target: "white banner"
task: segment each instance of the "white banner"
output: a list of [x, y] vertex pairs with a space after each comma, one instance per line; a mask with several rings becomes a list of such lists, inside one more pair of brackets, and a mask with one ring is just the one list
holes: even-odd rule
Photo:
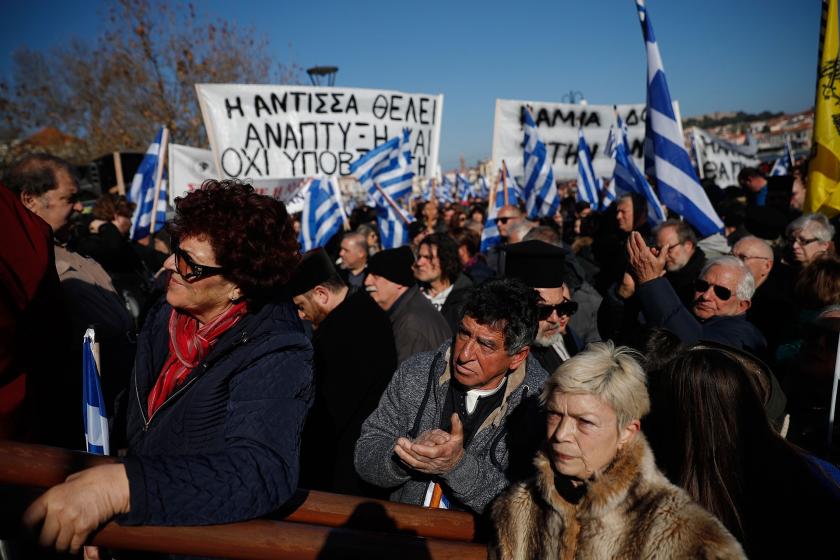
[[745, 152], [751, 149], [736, 145], [712, 135], [698, 127], [693, 127], [691, 131], [694, 156], [702, 178], [714, 179], [717, 185], [723, 188], [734, 185], [738, 185], [737, 176], [741, 169], [745, 167], [757, 167], [761, 161]]
[[[174, 206], [174, 198], [183, 196], [200, 187], [203, 182], [209, 179], [220, 179], [210, 150], [175, 144], [170, 143], [168, 156], [170, 205]], [[297, 177], [288, 179], [277, 179], [245, 180], [253, 185], [257, 193], [271, 196], [286, 203], [288, 212], [293, 213], [302, 209], [302, 188], [306, 178]]]
[[227, 177], [259, 179], [325, 175], [349, 175], [349, 164], [361, 155], [400, 134], [405, 126], [411, 130], [410, 144], [415, 173], [420, 177], [432, 176], [438, 159], [443, 96], [379, 90], [323, 87], [226, 84], [197, 84], [196, 89], [214, 157], [218, 167]]
[[[586, 105], [497, 99], [494, 123], [493, 146], [493, 159], [496, 166], [504, 159], [510, 173], [517, 178], [523, 177], [523, 141], [522, 112], [525, 105], [530, 107], [538, 128], [538, 136], [545, 144], [557, 180], [577, 179], [578, 128], [582, 126], [585, 139], [591, 150], [596, 174], [601, 177], [611, 177], [615, 162], [603, 152], [611, 126], [615, 121], [615, 111], [612, 105]], [[645, 104], [616, 105], [617, 112], [627, 126], [629, 148], [638, 166], [642, 168], [643, 147], [645, 128]]]

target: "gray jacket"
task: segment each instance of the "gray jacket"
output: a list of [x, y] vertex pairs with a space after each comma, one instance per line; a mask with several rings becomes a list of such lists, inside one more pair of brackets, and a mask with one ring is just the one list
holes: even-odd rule
[[544, 435], [544, 422], [536, 400], [548, 375], [535, 359], [530, 357], [516, 370], [509, 374], [502, 405], [490, 414], [467, 445], [462, 459], [450, 473], [435, 477], [414, 471], [403, 465], [393, 452], [396, 440], [403, 436], [413, 438], [425, 431], [438, 427], [450, 380], [450, 343], [446, 342], [437, 351], [420, 353], [401, 364], [382, 397], [377, 408], [364, 423], [355, 450], [355, 469], [364, 480], [379, 487], [392, 488], [391, 501], [422, 505], [429, 482], [436, 478], [455, 507], [464, 507], [479, 513], [503, 490], [512, 482], [530, 476], [533, 456]]
[[398, 363], [401, 363], [416, 353], [433, 350], [451, 337], [452, 333], [445, 319], [419, 290], [419, 286], [413, 286], [399, 298], [388, 312], [392, 325], [397, 353]]

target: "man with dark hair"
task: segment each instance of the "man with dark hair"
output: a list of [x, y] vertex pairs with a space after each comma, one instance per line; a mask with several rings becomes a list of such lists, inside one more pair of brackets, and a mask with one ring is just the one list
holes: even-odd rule
[[412, 272], [414, 257], [410, 248], [403, 246], [395, 249], [384, 250], [371, 257], [368, 267], [368, 275], [365, 280], [365, 288], [372, 298], [388, 315], [391, 321], [398, 359], [400, 363], [418, 352], [432, 350], [451, 337], [452, 333], [445, 319], [419, 290]]
[[495, 277], [495, 272], [486, 263], [483, 256], [480, 252], [481, 237], [479, 233], [465, 227], [452, 230], [451, 234], [457, 245], [458, 249], [458, 257], [463, 271], [475, 286]]
[[355, 466], [362, 478], [375, 485], [392, 490], [390, 500], [438, 508], [465, 509], [480, 513], [512, 481], [527, 475], [541, 434], [536, 396], [548, 375], [535, 360], [529, 359], [529, 347], [537, 332], [537, 293], [520, 282], [508, 280], [492, 280], [473, 289], [466, 301], [456, 337], [433, 352], [421, 352], [402, 364], [394, 375], [378, 407], [365, 422], [355, 452]]
[[365, 235], [355, 232], [348, 232], [341, 239], [339, 255], [341, 259], [342, 276], [344, 281], [350, 289], [351, 292], [355, 292], [363, 288], [366, 275], [366, 269], [369, 255], [369, 251]]
[[444, 317], [453, 333], [457, 328], [461, 308], [473, 283], [461, 270], [461, 265], [458, 256], [458, 246], [450, 236], [444, 233], [433, 233], [423, 238], [419, 245], [417, 258], [413, 266], [414, 275], [420, 284], [420, 291]]
[[539, 325], [537, 334], [532, 345], [531, 352], [547, 372], [553, 373], [559, 365], [583, 349], [583, 343], [570, 326], [570, 321], [578, 309], [578, 303], [573, 301], [567, 280], [568, 275], [563, 250], [540, 240], [532, 240], [509, 245], [506, 249], [506, 259], [505, 276], [521, 280], [539, 295], [538, 312]]
[[[12, 166], [5, 179], [6, 185], [18, 195], [23, 205], [46, 222], [53, 229], [55, 264], [60, 281], [63, 303], [72, 324], [69, 335], [72, 345], [81, 345], [86, 328], [95, 327], [97, 340], [101, 350], [101, 370], [103, 374], [103, 390], [107, 405], [111, 406], [117, 394], [126, 386], [133, 366], [134, 350], [134, 321], [106, 271], [95, 261], [67, 248], [68, 224], [73, 213], [82, 210], [78, 199], [78, 185], [72, 165], [58, 158], [44, 154], [29, 155]], [[76, 376], [81, 369], [81, 351], [67, 365], [67, 374]], [[81, 387], [78, 388], [78, 403], [81, 398]]]
[[[288, 287], [301, 317], [312, 322], [314, 329], [312, 340], [314, 349], [315, 399], [306, 421], [301, 444], [301, 487], [354, 495], [377, 494], [358, 477], [353, 466], [353, 450], [363, 422], [375, 408], [397, 365], [397, 358], [391, 325], [385, 312], [373, 302], [365, 290], [351, 293], [323, 249], [316, 249], [304, 255]], [[370, 343], [376, 340], [376, 351], [371, 352]]]

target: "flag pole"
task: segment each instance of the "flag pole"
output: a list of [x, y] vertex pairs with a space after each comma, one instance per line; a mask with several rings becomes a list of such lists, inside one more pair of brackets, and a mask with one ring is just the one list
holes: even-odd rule
[[[334, 198], [335, 199], [341, 213], [343, 224], [344, 231], [346, 232], [350, 230], [350, 225], [344, 209], [340, 193], [339, 191], [338, 180], [333, 178], [325, 178], [330, 185], [331, 190]], [[330, 182], [334, 180], [334, 183]]]
[[164, 126], [159, 149], [159, 159], [155, 174], [154, 200], [152, 210], [150, 229], [150, 236], [154, 237], [157, 215], [157, 209], [159, 198], [162, 179], [162, 173], [166, 160], [168, 140], [168, 128]]
[[836, 403], [838, 388], [838, 382], [840, 382], [840, 332], [838, 338], [837, 352], [836, 354], [831, 396], [830, 405], [828, 424], [827, 441], [827, 450], [830, 451], [833, 446], [833, 434], [835, 421]]
[[117, 190], [118, 194], [124, 196], [126, 195], [124, 178], [121, 160], [121, 155], [119, 151], [115, 151], [113, 154], [113, 159], [117, 184]]
[[509, 205], [509, 196], [508, 189], [506, 181], [507, 171], [506, 164], [504, 160], [502, 160], [501, 180], [503, 187], [504, 205], [507, 206]]
[[488, 209], [488, 216], [491, 210], [491, 209], [495, 209], [495, 204], [499, 182], [497, 180], [492, 186], [489, 194]]
[[374, 182], [374, 186], [380, 193], [394, 210], [399, 216], [403, 222], [407, 225], [409, 223], [407, 218], [389, 195], [380, 187], [378, 183]]

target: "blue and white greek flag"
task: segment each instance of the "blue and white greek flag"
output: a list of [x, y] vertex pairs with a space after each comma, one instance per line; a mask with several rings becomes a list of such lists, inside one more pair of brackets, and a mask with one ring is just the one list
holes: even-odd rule
[[466, 177], [461, 172], [456, 175], [456, 185], [458, 196], [458, 200], [463, 203], [464, 202], [468, 202], [469, 198], [473, 193], [473, 186]]
[[299, 241], [303, 252], [324, 246], [341, 228], [344, 220], [344, 211], [341, 203], [340, 192], [335, 178], [320, 177], [310, 181], [305, 198], [301, 219]]
[[439, 202], [444, 203], [452, 203], [456, 201], [453, 194], [454, 187], [448, 177], [449, 176], [444, 175], [441, 184], [437, 187], [436, 192], [436, 197]]
[[635, 0], [647, 51], [647, 105], [645, 151], [645, 169], [649, 176], [656, 177], [656, 184], [659, 195], [666, 206], [683, 217], [705, 238], [723, 230], [723, 224], [710, 202], [700, 183], [684, 145], [680, 127], [675, 115], [658, 47], [644, 0]]
[[794, 166], [794, 162], [789, 140], [786, 136], [785, 140], [784, 153], [780, 158], [776, 160], [770, 174], [772, 176], [782, 176], [791, 174]]
[[630, 148], [627, 144], [627, 129], [621, 121], [621, 117], [617, 117], [616, 129], [622, 132], [616, 135], [617, 140], [612, 147], [613, 151], [612, 157], [615, 161], [613, 172], [612, 186], [616, 192], [627, 193], [635, 193], [644, 196], [648, 204], [648, 222], [655, 225], [665, 221], [665, 213], [662, 209], [662, 204], [644, 174], [639, 169], [630, 154]]
[[507, 197], [507, 205], [518, 207], [522, 199], [520, 191], [515, 181], [507, 173], [507, 168], [503, 165], [500, 170], [495, 202], [492, 206], [488, 206], [488, 213], [482, 233], [480, 251], [486, 253], [489, 249], [502, 243], [502, 240], [495, 220], [500, 209], [506, 205], [505, 201]]
[[545, 145], [538, 137], [536, 125], [529, 109], [524, 108], [524, 192], [528, 219], [535, 220], [541, 217], [552, 217], [560, 207], [560, 198], [556, 188], [552, 166], [547, 156], [547, 151]]
[[579, 138], [578, 149], [578, 167], [577, 190], [577, 197], [578, 201], [587, 202], [593, 210], [599, 210], [601, 202], [600, 199], [600, 194], [603, 187], [601, 181], [595, 173], [592, 161], [591, 152], [585, 139], [582, 128], [579, 128], [578, 133]]
[[478, 181], [478, 195], [481, 199], [488, 200], [490, 193], [490, 189], [489, 184], [485, 176], [479, 176]]
[[[162, 127], [157, 134], [154, 141], [149, 147], [134, 176], [128, 195], [128, 199], [136, 204], [132, 219], [130, 238], [136, 240], [144, 238], [162, 229], [165, 223], [167, 202], [166, 172], [163, 168], [158, 176], [158, 166], [163, 165], [166, 148], [164, 138], [166, 134], [165, 127]], [[155, 197], [155, 182], [157, 176], [161, 177], [159, 191], [157, 197], [157, 213], [154, 232], [150, 231]]]
[[350, 164], [350, 172], [360, 183], [367, 192], [371, 201], [376, 190], [373, 183], [377, 184], [393, 198], [400, 198], [411, 193], [414, 174], [411, 163], [410, 139], [410, 129], [404, 128], [401, 136], [397, 136], [362, 155], [355, 161]]
[[93, 347], [95, 343], [95, 336], [94, 329], [87, 329], [84, 335], [83, 344], [83, 412], [87, 452], [102, 455], [109, 455], [109, 432], [108, 419], [97, 366], [94, 356]]
[[408, 244], [408, 225], [416, 220], [410, 213], [399, 207], [395, 201], [383, 190], [376, 190], [372, 197], [377, 211], [377, 223], [380, 235], [380, 241], [383, 249], [393, 249]]

